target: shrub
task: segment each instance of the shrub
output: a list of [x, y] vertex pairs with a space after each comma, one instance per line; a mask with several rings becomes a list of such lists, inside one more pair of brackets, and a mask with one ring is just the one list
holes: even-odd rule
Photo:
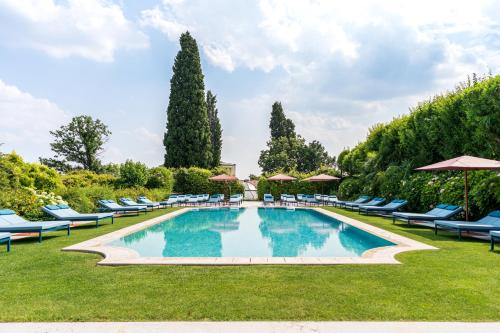
[[123, 187], [127, 187], [144, 186], [148, 179], [148, 170], [147, 166], [143, 163], [139, 162], [133, 162], [132, 160], [128, 160], [123, 164], [121, 165], [120, 170], [119, 184]]
[[54, 193], [38, 192], [32, 189], [24, 187], [22, 187], [15, 189], [11, 189], [0, 191], [0, 207], [13, 210], [18, 214], [30, 220], [37, 220], [44, 219], [44, 214], [40, 207], [49, 204], [59, 204], [66, 203], [60, 196], [56, 196]]
[[362, 193], [361, 188], [362, 190], [363, 183], [361, 179], [352, 177], [350, 178], [344, 179], [340, 184], [338, 192], [338, 196], [343, 199], [345, 200], [356, 199], [354, 198]]
[[149, 173], [149, 177], [146, 184], [146, 187], [151, 189], [154, 188], [160, 188], [169, 192], [169, 193], [173, 190], [174, 180], [174, 176], [172, 171], [165, 167], [162, 166], [150, 169]]
[[117, 177], [110, 174], [97, 174], [94, 172], [86, 170], [79, 170], [77, 171], [73, 171], [67, 174], [62, 176], [62, 180], [63, 184], [67, 187], [85, 187], [97, 185], [100, 186], [112, 186], [117, 182]]
[[37, 163], [26, 163], [20, 156], [15, 153], [9, 153], [11, 154], [0, 155], [0, 188], [8, 189], [12, 188], [27, 187], [36, 189], [42, 191], [54, 191], [63, 186], [60, 175], [56, 170]]
[[208, 178], [212, 176], [210, 170], [194, 167], [187, 168], [179, 168], [175, 174], [175, 183], [174, 188], [175, 192], [187, 194], [189, 193], [192, 194], [209, 193], [211, 186], [210, 181]]

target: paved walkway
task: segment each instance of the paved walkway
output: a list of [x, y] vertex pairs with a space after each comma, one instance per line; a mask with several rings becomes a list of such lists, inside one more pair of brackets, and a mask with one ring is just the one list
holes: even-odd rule
[[282, 332], [291, 333], [307, 333], [311, 332], [320, 333], [326, 332], [343, 333], [453, 333], [496, 333], [500, 332], [500, 323], [496, 323], [416, 322], [151, 322], [113, 323], [0, 323], [0, 333], [81, 333], [85, 332], [98, 333], [178, 333], [182, 332], [195, 333], [222, 333], [226, 332], [249, 333], [278, 333]]

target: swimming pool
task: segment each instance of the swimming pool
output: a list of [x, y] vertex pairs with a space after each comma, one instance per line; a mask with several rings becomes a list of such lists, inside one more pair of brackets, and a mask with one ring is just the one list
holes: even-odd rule
[[391, 246], [396, 244], [382, 238], [311, 209], [298, 209], [292, 210], [277, 208], [253, 208], [230, 209], [224, 208], [191, 210], [149, 227], [124, 236], [109, 243], [110, 246], [125, 248], [137, 252], [140, 257], [162, 257], [166, 258], [179, 257], [321, 257], [360, 257], [368, 250], [379, 247]]

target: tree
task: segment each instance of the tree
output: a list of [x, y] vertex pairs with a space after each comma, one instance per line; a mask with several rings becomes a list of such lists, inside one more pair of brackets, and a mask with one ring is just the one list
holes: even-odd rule
[[297, 160], [297, 171], [302, 172], [309, 172], [317, 170], [323, 166], [331, 167], [333, 165], [334, 159], [329, 156], [326, 150], [322, 144], [318, 141], [314, 140], [307, 145], [302, 146], [299, 152], [299, 156]]
[[164, 144], [166, 150], [164, 163], [166, 167], [185, 167], [196, 166], [204, 168], [210, 167], [213, 162], [210, 138], [210, 131], [204, 87], [204, 76], [202, 72], [198, 47], [195, 39], [187, 32], [181, 35], [180, 40], [181, 49], [176, 56], [173, 68], [173, 75], [170, 82], [171, 83], [169, 101], [167, 112], [167, 123]]
[[108, 140], [111, 133], [105, 124], [98, 119], [94, 120], [89, 116], [78, 116], [73, 118], [69, 124], [61, 127], [57, 130], [49, 132], [56, 138], [54, 142], [50, 144], [52, 151], [56, 154], [54, 158], [45, 159], [41, 157], [40, 161], [45, 164], [54, 166], [65, 171], [74, 168], [73, 163], [79, 168], [90, 170], [95, 172], [99, 171], [101, 164], [99, 157], [103, 150], [103, 146]]
[[124, 187], [128, 187], [143, 186], [148, 182], [149, 171], [146, 165], [140, 162], [134, 162], [131, 160], [126, 160], [126, 162], [120, 166], [120, 172], [119, 183]]
[[276, 101], [272, 106], [271, 117], [269, 126], [271, 131], [271, 138], [274, 139], [278, 138], [283, 137], [291, 138], [296, 136], [295, 130], [295, 126], [292, 120], [289, 119], [285, 116], [281, 102]]
[[206, 98], [207, 106], [207, 111], [210, 130], [211, 137], [212, 157], [212, 162], [211, 166], [214, 167], [219, 166], [221, 161], [222, 137], [222, 131], [220, 122], [218, 116], [218, 110], [216, 106], [216, 95], [212, 94], [213, 93], [208, 89]]
[[261, 168], [263, 173], [268, 173], [280, 170], [287, 172], [298, 169], [297, 168], [300, 152], [303, 151], [306, 146], [305, 141], [302, 137], [298, 136], [293, 138], [281, 137], [272, 139], [267, 143], [268, 149], [261, 151], [260, 157], [258, 163]]

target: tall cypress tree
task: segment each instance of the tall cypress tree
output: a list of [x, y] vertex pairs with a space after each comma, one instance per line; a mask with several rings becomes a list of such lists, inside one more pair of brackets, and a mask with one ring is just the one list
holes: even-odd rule
[[208, 89], [206, 98], [208, 118], [211, 136], [212, 158], [212, 168], [220, 165], [221, 160], [222, 138], [222, 131], [220, 123], [218, 116], [218, 110], [216, 106], [216, 96]]
[[202, 72], [197, 42], [187, 31], [181, 35], [180, 40], [181, 49], [176, 56], [173, 68], [173, 75], [170, 82], [171, 84], [169, 102], [167, 113], [167, 123], [164, 144], [166, 150], [165, 159], [165, 167], [186, 167], [195, 166], [205, 168], [210, 167], [213, 163], [210, 139], [210, 133], [204, 87], [204, 76]]
[[292, 138], [296, 136], [294, 123], [289, 119], [287, 119], [284, 113], [283, 108], [280, 102], [276, 101], [272, 106], [271, 118], [269, 127], [271, 131], [271, 138], [276, 139], [282, 137]]

